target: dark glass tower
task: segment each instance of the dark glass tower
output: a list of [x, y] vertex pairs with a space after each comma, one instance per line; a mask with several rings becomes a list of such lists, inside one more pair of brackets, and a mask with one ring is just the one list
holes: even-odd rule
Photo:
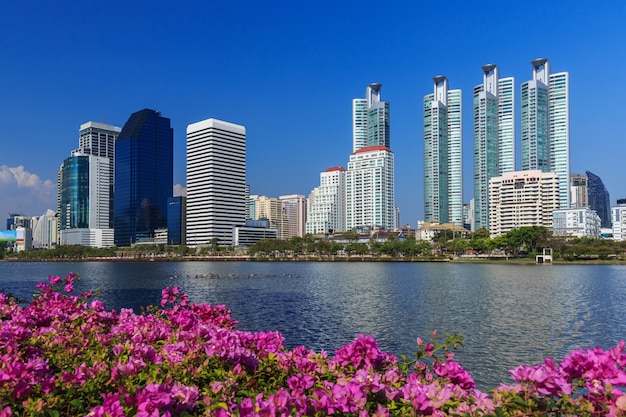
[[186, 210], [186, 197], [182, 196], [175, 196], [168, 199], [167, 225], [168, 231], [168, 245], [180, 245], [185, 243], [185, 226], [186, 220], [185, 216]]
[[73, 156], [66, 159], [62, 165], [60, 170], [59, 209], [59, 225], [61, 230], [79, 228], [91, 228], [89, 220], [90, 208], [90, 199], [89, 156]]
[[600, 177], [588, 171], [586, 171], [587, 178], [588, 196], [589, 207], [593, 210], [597, 212], [601, 220], [601, 227], [606, 228], [612, 227], [610, 197], [607, 189], [603, 183]]
[[114, 239], [116, 246], [129, 246], [140, 240], [153, 238], [155, 229], [167, 228], [167, 219], [168, 199], [173, 193], [173, 130], [170, 126], [170, 119], [162, 117], [158, 111], [145, 109], [132, 114], [122, 129], [115, 143], [114, 223], [115, 230]]

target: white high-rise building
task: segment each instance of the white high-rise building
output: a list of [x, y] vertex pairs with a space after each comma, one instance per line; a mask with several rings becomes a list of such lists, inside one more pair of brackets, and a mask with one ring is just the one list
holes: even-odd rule
[[395, 219], [394, 183], [394, 154], [385, 146], [374, 146], [359, 149], [350, 156], [346, 176], [346, 218], [345, 223], [346, 231], [362, 227], [374, 229], [381, 229], [391, 231], [396, 228]]
[[366, 90], [366, 98], [353, 99], [353, 152], [365, 147], [374, 146], [383, 146], [390, 147], [389, 104], [387, 101], [381, 101], [380, 92], [383, 85], [379, 83], [371, 83]]
[[544, 58], [532, 60], [533, 74], [533, 79], [521, 84], [521, 148], [522, 170], [531, 170], [538, 169], [544, 172], [555, 172], [560, 181], [559, 198], [560, 208], [568, 208], [570, 203], [569, 172], [569, 74], [565, 72], [552, 74], [550, 70], [550, 62]]
[[314, 234], [342, 232], [346, 230], [345, 223], [345, 197], [346, 169], [342, 167], [333, 167], [326, 170], [320, 174], [320, 185], [313, 190], [310, 195], [308, 201], [308, 213], [306, 227], [306, 233]]
[[211, 118], [191, 124], [187, 128], [187, 194], [186, 241], [188, 246], [197, 246], [210, 245], [216, 240], [219, 245], [233, 245], [233, 227], [245, 225], [247, 199], [246, 170], [246, 127]]
[[110, 186], [109, 195], [111, 200], [110, 204], [109, 227], [113, 227], [113, 194], [115, 158], [115, 142], [121, 131], [120, 127], [97, 122], [90, 121], [80, 125], [79, 134], [79, 148], [86, 154], [95, 156], [108, 158], [109, 162], [109, 182]]
[[489, 229], [489, 180], [505, 172], [511, 172], [515, 170], [515, 112], [514, 77], [500, 78], [499, 69], [495, 64], [489, 64], [482, 67], [483, 73], [483, 83], [474, 88], [474, 172], [475, 228], [483, 227]]
[[448, 79], [444, 76], [433, 77], [434, 85], [434, 93], [424, 96], [424, 210], [425, 220], [429, 222], [450, 223], [461, 226], [463, 221], [462, 211], [463, 205], [462, 160], [462, 90], [448, 90]]
[[287, 228], [286, 239], [290, 239], [294, 237], [301, 237], [305, 236], [307, 212], [307, 202], [305, 196], [296, 194], [292, 195], [278, 196], [283, 205], [283, 210], [287, 220]]
[[528, 226], [542, 226], [552, 228], [552, 214], [558, 207], [559, 180], [556, 174], [551, 172], [543, 172], [539, 170], [529, 170], [504, 173], [500, 176], [492, 178], [490, 182], [490, 237], [500, 236], [511, 230]]

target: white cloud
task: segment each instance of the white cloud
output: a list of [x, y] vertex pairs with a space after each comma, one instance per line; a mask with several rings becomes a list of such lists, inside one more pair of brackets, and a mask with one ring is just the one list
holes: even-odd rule
[[36, 174], [29, 172], [22, 166], [14, 167], [10, 167], [6, 165], [0, 165], [0, 217], [9, 212], [19, 212], [26, 215], [40, 215], [48, 209], [52, 208], [56, 210], [56, 183], [51, 180], [43, 180]]
[[175, 184], [173, 188], [173, 196], [186, 196], [187, 194], [187, 188], [180, 184]]

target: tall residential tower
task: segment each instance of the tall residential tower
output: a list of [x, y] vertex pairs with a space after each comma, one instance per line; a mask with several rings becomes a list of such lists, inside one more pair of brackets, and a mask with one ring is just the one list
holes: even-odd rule
[[506, 172], [511, 172], [515, 170], [515, 110], [514, 77], [500, 78], [499, 69], [495, 64], [489, 64], [482, 67], [483, 73], [483, 83], [474, 88], [473, 104], [474, 114], [474, 176], [475, 228], [483, 227], [489, 229], [489, 180]]
[[366, 90], [366, 98], [353, 99], [353, 152], [365, 147], [374, 146], [383, 146], [390, 147], [389, 101], [381, 101], [381, 92], [382, 84], [378, 83], [371, 83]]
[[444, 76], [433, 77], [434, 85], [434, 93], [424, 96], [424, 207], [425, 221], [431, 222], [450, 223], [461, 226], [463, 221], [462, 216], [463, 201], [462, 196], [462, 94], [461, 90], [448, 90], [448, 79]]
[[550, 69], [550, 62], [543, 57], [530, 62], [533, 68], [533, 78], [521, 85], [521, 150], [522, 170], [531, 170], [536, 169], [546, 172], [555, 172], [559, 182], [559, 209], [568, 208], [570, 203], [569, 170], [569, 74], [565, 72], [551, 74]]

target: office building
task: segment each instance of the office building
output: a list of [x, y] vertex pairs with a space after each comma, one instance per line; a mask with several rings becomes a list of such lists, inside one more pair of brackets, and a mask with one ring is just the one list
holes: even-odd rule
[[611, 228], [611, 210], [610, 195], [601, 178], [590, 171], [586, 171], [588, 196], [589, 207], [597, 212], [601, 220], [601, 224], [603, 228]]
[[129, 246], [138, 242], [154, 240], [156, 229], [167, 228], [167, 200], [173, 193], [173, 130], [170, 125], [170, 119], [164, 117], [156, 110], [144, 109], [132, 114], [122, 129], [115, 143], [114, 204], [115, 245], [119, 247]]
[[55, 247], [59, 239], [58, 232], [59, 229], [57, 213], [49, 209], [41, 216], [36, 216], [32, 218], [32, 225], [33, 247], [39, 249], [51, 249]]
[[559, 207], [559, 177], [554, 173], [537, 170], [529, 170], [527, 171], [516, 171], [503, 174], [490, 180], [490, 236], [494, 237], [502, 235], [513, 229], [529, 226], [542, 226], [552, 228], [552, 213]]
[[601, 234], [601, 222], [600, 218], [596, 212], [587, 207], [578, 208], [558, 209], [553, 212], [553, 218], [552, 231], [555, 236], [570, 236], [590, 238], [598, 238]]
[[559, 194], [559, 208], [568, 208], [570, 203], [569, 166], [569, 74], [565, 72], [551, 74], [550, 69], [550, 62], [544, 58], [532, 60], [533, 79], [521, 84], [521, 152], [522, 170], [534, 170], [538, 169], [544, 172], [554, 172], [558, 176], [560, 185]]
[[245, 225], [241, 226], [236, 226], [234, 229], [234, 246], [241, 247], [245, 247], [250, 246], [262, 240], [273, 239], [277, 239], [278, 235], [277, 230], [269, 228], [269, 220], [267, 219], [254, 220], [246, 218]]
[[113, 235], [113, 230], [110, 226], [110, 207], [111, 203], [110, 192], [111, 188], [110, 179], [110, 158], [95, 156], [84, 153], [81, 148], [72, 152], [71, 156], [65, 159], [60, 168], [58, 176], [59, 180], [58, 192], [59, 240], [62, 245], [69, 245], [73, 244], [100, 247], [114, 246]]
[[186, 196], [176, 196], [168, 198], [167, 223], [167, 245], [180, 245], [185, 244], [186, 238]]
[[425, 220], [429, 222], [450, 223], [461, 226], [463, 221], [462, 217], [463, 195], [462, 170], [462, 94], [461, 90], [448, 90], [448, 79], [444, 76], [433, 77], [434, 85], [434, 93], [424, 95], [424, 210]]
[[85, 154], [100, 157], [108, 158], [109, 162], [109, 195], [110, 201], [109, 224], [106, 228], [113, 228], [113, 191], [114, 179], [115, 157], [115, 142], [121, 131], [121, 127], [90, 121], [80, 125], [79, 133], [79, 147]]
[[346, 181], [345, 213], [346, 217], [345, 224], [346, 230], [365, 228], [393, 231], [396, 227], [395, 220], [394, 177], [394, 156], [390, 149], [384, 146], [374, 146], [359, 149], [351, 155], [345, 175]]
[[589, 207], [588, 192], [587, 180], [587, 176], [583, 174], [577, 174], [575, 173], [570, 175], [570, 194], [571, 198], [570, 205], [571, 208], [578, 208]]
[[474, 175], [475, 227], [489, 229], [489, 180], [506, 172], [515, 171], [515, 110], [514, 77], [500, 78], [498, 67], [492, 63], [482, 67], [483, 73], [483, 83], [474, 88], [473, 102], [474, 122]]
[[294, 237], [302, 237], [305, 235], [307, 214], [307, 202], [305, 196], [301, 195], [294, 195], [279, 196], [279, 200], [282, 200], [284, 213], [287, 221], [287, 228], [285, 238], [290, 239]]
[[390, 147], [390, 132], [389, 103], [385, 101], [381, 101], [381, 92], [382, 84], [378, 83], [371, 83], [366, 90], [366, 98], [353, 99], [353, 152], [365, 147], [376, 146], [383, 146]]
[[331, 167], [320, 174], [320, 185], [313, 190], [309, 196], [308, 201], [308, 212], [306, 226], [306, 234], [330, 233], [331, 234], [345, 231], [345, 177], [346, 169], [342, 167]]
[[247, 198], [246, 169], [246, 130], [243, 126], [210, 118], [199, 122], [191, 124], [187, 128], [187, 202], [186, 236], [187, 245], [194, 246], [212, 245], [214, 241], [221, 245], [233, 245], [233, 231], [235, 226], [241, 226], [245, 224]]

